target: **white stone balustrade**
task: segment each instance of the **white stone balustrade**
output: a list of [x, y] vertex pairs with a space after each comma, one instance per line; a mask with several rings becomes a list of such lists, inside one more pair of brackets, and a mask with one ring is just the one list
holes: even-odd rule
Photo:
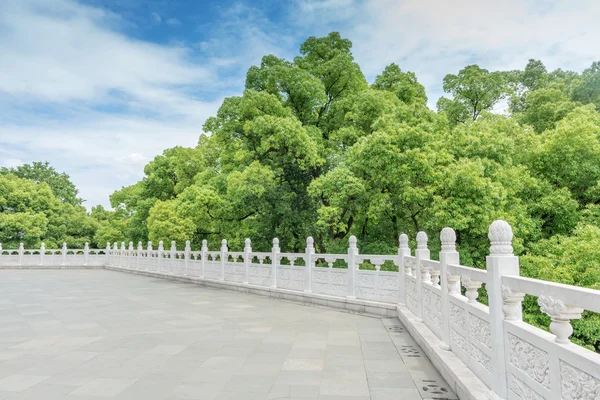
[[[313, 238], [308, 237], [304, 253], [281, 253], [279, 240], [274, 238], [271, 252], [255, 252], [247, 238], [242, 252], [231, 251], [223, 238], [219, 251], [210, 251], [204, 239], [200, 251], [192, 251], [190, 241], [186, 241], [184, 251], [177, 250], [177, 243], [173, 241], [169, 251], [165, 251], [162, 240], [155, 251], [149, 241], [145, 250], [141, 241], [137, 246], [114, 243], [101, 250], [90, 249], [87, 244], [81, 249], [46, 249], [43, 243], [39, 249], [3, 249], [0, 243], [0, 267], [10, 268], [81, 267], [104, 267], [178, 279], [235, 287], [256, 288], [262, 293], [270, 293], [280, 297], [295, 293], [297, 299], [312, 299], [320, 304], [330, 304], [335, 301], [349, 309], [360, 306], [373, 312], [394, 312], [458, 394], [464, 399], [544, 399], [551, 400], [600, 399], [600, 355], [569, 342], [573, 331], [571, 320], [580, 318], [584, 310], [600, 313], [600, 291], [521, 277], [518, 257], [513, 254], [511, 226], [503, 221], [495, 221], [489, 228], [490, 254], [486, 259], [486, 270], [461, 265], [456, 247], [456, 233], [446, 227], [440, 232], [441, 248], [438, 260], [432, 260], [425, 231], [416, 236], [417, 248], [412, 256], [407, 235], [400, 235], [397, 255], [360, 255], [356, 238], [351, 236], [346, 254], [320, 254], [315, 251]], [[525, 295], [537, 296], [540, 309], [551, 318], [550, 333], [525, 323], [522, 318], [522, 302]], [[483, 286], [487, 292], [487, 305], [479, 302], [479, 291]], [[396, 266], [396, 270], [388, 271], [386, 266]]]

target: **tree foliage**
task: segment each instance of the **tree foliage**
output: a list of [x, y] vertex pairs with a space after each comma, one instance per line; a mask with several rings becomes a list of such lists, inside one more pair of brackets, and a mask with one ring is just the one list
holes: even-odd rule
[[64, 203], [70, 204], [76, 206], [80, 206], [83, 202], [82, 198], [78, 198], [78, 190], [75, 185], [71, 182], [69, 176], [65, 173], [59, 173], [47, 162], [34, 162], [31, 164], [25, 164], [12, 168], [8, 168], [4, 167], [0, 168], [0, 175], [11, 174], [21, 178], [30, 180], [36, 183], [46, 183], [51, 189], [53, 194]]
[[13, 174], [0, 174], [0, 242], [6, 248], [16, 248], [21, 243], [30, 248], [40, 247], [42, 240], [46, 243], [47, 248], [55, 248], [60, 247], [64, 241], [68, 246], [82, 248], [86, 242], [96, 245], [93, 239], [98, 224], [96, 220], [87, 215], [84, 207], [63, 202], [56, 196], [46, 182], [37, 183], [28, 179], [23, 179]]
[[[85, 239], [104, 247], [106, 241], [177, 241], [181, 247], [188, 238], [196, 249], [204, 238], [215, 248], [226, 237], [231, 248], [241, 248], [246, 237], [252, 238], [253, 249], [267, 251], [276, 236], [287, 251], [303, 251], [307, 236], [313, 236], [319, 252], [344, 252], [350, 235], [357, 236], [362, 253], [395, 252], [400, 232], [414, 237], [419, 230], [430, 232], [433, 255], [440, 246], [437, 234], [445, 225], [455, 228], [462, 263], [483, 268], [488, 246], [487, 229], [492, 220], [503, 218], [514, 226], [516, 254], [523, 255], [523, 275], [590, 287], [598, 284], [600, 233], [600, 68], [598, 61], [581, 73], [561, 70], [549, 71], [540, 60], [530, 60], [522, 71], [489, 71], [473, 64], [443, 78], [443, 88], [451, 97], [441, 97], [434, 112], [427, 105], [427, 96], [416, 75], [391, 63], [369, 85], [352, 54], [352, 43], [335, 32], [323, 37], [309, 37], [300, 47], [299, 55], [290, 61], [269, 54], [247, 71], [244, 93], [225, 99], [215, 116], [208, 118], [195, 148], [169, 148], [146, 165], [143, 180], [113, 193], [110, 199], [114, 212], [95, 206], [88, 215], [79, 207], [76, 190], [64, 176], [41, 162], [19, 170], [4, 170], [0, 180], [0, 239], [14, 246], [21, 240], [36, 246], [42, 240], [80, 242]], [[575, 340], [598, 350], [598, 316], [589, 313], [576, 325]], [[547, 321], [530, 298], [526, 303], [526, 319], [545, 328]]]

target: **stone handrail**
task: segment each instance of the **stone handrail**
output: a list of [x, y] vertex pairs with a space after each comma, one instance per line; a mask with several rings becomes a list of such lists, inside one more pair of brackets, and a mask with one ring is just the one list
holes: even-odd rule
[[[150, 241], [144, 250], [141, 241], [134, 250], [133, 243], [109, 246], [100, 250], [63, 248], [58, 250], [35, 249], [0, 250], [0, 266], [9, 267], [54, 265], [63, 266], [102, 266], [190, 280], [260, 288], [311, 297], [325, 296], [347, 302], [392, 306], [411, 333], [425, 339], [420, 344], [461, 398], [478, 399], [600, 399], [600, 355], [569, 342], [573, 331], [570, 321], [581, 317], [583, 310], [600, 312], [600, 291], [532, 279], [519, 276], [519, 259], [512, 253], [512, 228], [505, 221], [495, 221], [489, 228], [490, 254], [486, 259], [486, 270], [460, 265], [460, 256], [456, 249], [456, 235], [452, 229], [444, 228], [440, 235], [442, 245], [438, 260], [431, 260], [425, 232], [418, 232], [414, 256], [408, 245], [408, 236], [401, 234], [398, 253], [394, 255], [361, 255], [356, 245], [356, 238], [351, 237], [347, 254], [315, 254], [313, 239], [308, 237], [304, 253], [285, 253], [280, 251], [278, 240], [274, 238], [272, 252], [253, 252], [248, 238], [242, 252], [230, 252], [224, 239], [218, 251], [209, 251], [205, 240], [200, 251], [191, 251], [189, 240], [184, 251], [177, 250], [173, 241], [170, 250], [165, 250], [162, 241], [155, 250]], [[522, 321], [522, 302], [526, 294], [536, 296], [541, 310], [551, 317], [550, 333]], [[488, 297], [486, 305], [478, 302], [479, 288], [486, 287]], [[387, 261], [398, 267], [398, 271], [382, 271], [381, 267]], [[359, 268], [366, 261], [373, 267], [369, 270]]]

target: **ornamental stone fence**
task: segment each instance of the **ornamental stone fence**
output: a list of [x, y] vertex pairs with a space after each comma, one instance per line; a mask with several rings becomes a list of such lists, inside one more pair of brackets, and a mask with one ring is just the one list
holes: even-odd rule
[[[192, 282], [347, 309], [398, 317], [461, 399], [600, 400], [600, 355], [570, 342], [573, 331], [570, 321], [580, 318], [584, 310], [600, 313], [600, 291], [528, 278], [519, 276], [519, 258], [513, 254], [511, 226], [500, 219], [489, 227], [490, 254], [486, 259], [486, 270], [463, 266], [455, 246], [456, 236], [452, 228], [444, 228], [440, 235], [442, 245], [438, 261], [431, 260], [425, 232], [417, 233], [415, 253], [409, 248], [407, 235], [400, 235], [398, 253], [393, 255], [360, 255], [354, 236], [350, 238], [346, 254], [320, 254], [315, 252], [313, 239], [308, 237], [305, 253], [281, 253], [278, 239], [273, 239], [272, 252], [253, 252], [249, 238], [242, 252], [230, 252], [224, 239], [218, 251], [210, 251], [205, 240], [200, 251], [192, 251], [188, 240], [183, 251], [177, 250], [175, 241], [167, 250], [161, 241], [155, 250], [150, 241], [144, 250], [141, 241], [135, 249], [133, 243], [108, 246], [104, 250], [80, 249], [36, 249], [0, 250], [0, 267], [99, 267]], [[522, 302], [525, 295], [537, 296], [540, 310], [552, 318], [548, 332], [525, 323], [522, 319]], [[478, 302], [478, 289], [485, 286], [489, 305]], [[382, 265], [396, 266], [398, 271], [383, 271]]]

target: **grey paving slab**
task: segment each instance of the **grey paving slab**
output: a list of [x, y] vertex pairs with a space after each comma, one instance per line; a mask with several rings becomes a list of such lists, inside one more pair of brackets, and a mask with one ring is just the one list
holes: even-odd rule
[[384, 319], [234, 292], [103, 270], [1, 270], [0, 275], [0, 400], [47, 399], [86, 400], [95, 399], [142, 400], [313, 399], [317, 400], [456, 399], [454, 394], [397, 319]]

